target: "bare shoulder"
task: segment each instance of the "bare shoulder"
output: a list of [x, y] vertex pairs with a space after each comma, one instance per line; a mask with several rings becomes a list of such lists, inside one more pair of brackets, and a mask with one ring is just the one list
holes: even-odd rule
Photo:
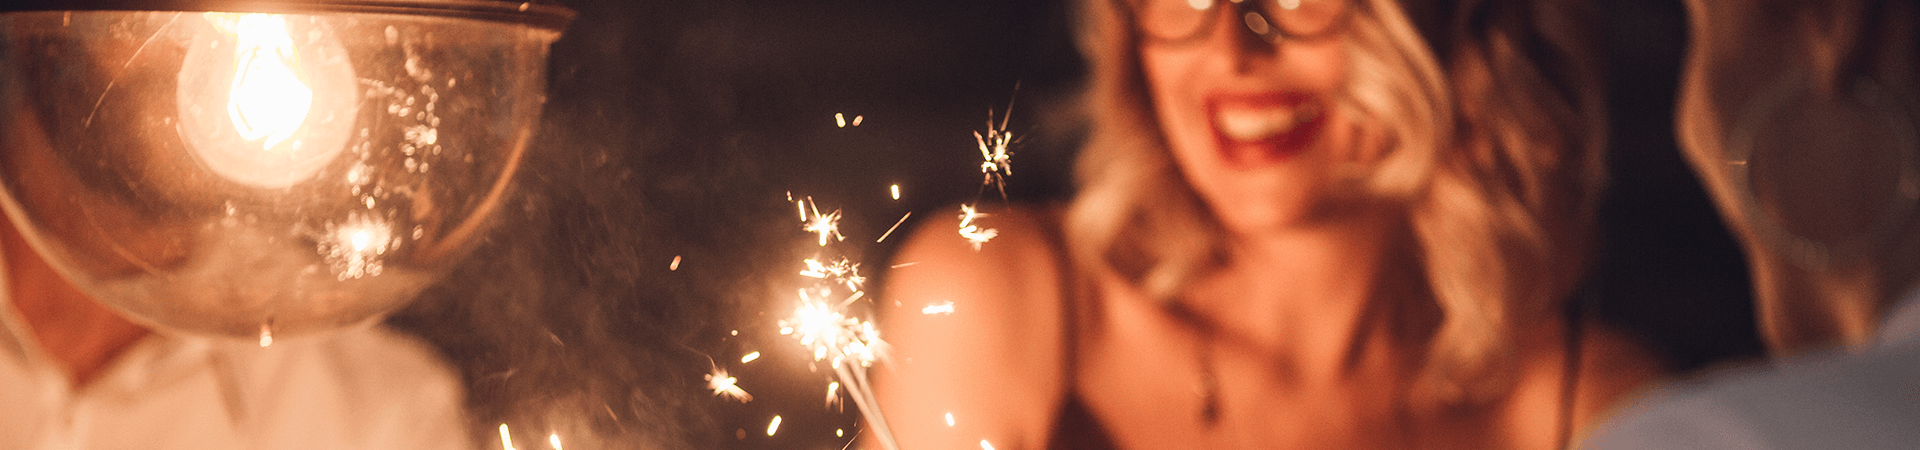
[[889, 363], [876, 370], [878, 400], [890, 426], [903, 445], [925, 448], [976, 448], [983, 439], [1000, 448], [1040, 448], [1044, 442], [1063, 388], [1063, 342], [1061, 261], [1047, 209], [1027, 207], [998, 211], [969, 223], [994, 232], [993, 238], [977, 247], [960, 233], [958, 213], [922, 223], [896, 257], [882, 290], [880, 326], [883, 338], [893, 345]]
[[[1570, 419], [1574, 442], [1609, 415], [1616, 404], [1624, 403], [1664, 375], [1666, 370], [1661, 360], [1630, 336], [1599, 321], [1589, 320], [1582, 322], [1575, 340], [1568, 340], [1566, 322], [1549, 320], [1524, 328], [1521, 335], [1520, 376], [1508, 401], [1505, 422], [1511, 431], [1507, 438], [1511, 448], [1555, 448], [1561, 420]], [[1568, 381], [1574, 383], [1572, 393], [1566, 390]], [[1572, 404], [1567, 403], [1567, 394], [1572, 394]]]
[[1581, 435], [1592, 426], [1604, 421], [1621, 407], [1627, 405], [1668, 375], [1669, 370], [1660, 358], [1641, 342], [1623, 331], [1603, 323], [1590, 320], [1584, 330], [1580, 364], [1582, 381], [1576, 394], [1579, 407], [1576, 412], [1576, 435]]

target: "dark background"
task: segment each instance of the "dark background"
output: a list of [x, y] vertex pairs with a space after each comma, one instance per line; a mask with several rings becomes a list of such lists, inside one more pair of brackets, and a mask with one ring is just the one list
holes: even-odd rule
[[[839, 448], [855, 430], [856, 412], [825, 407], [826, 373], [812, 372], [798, 343], [777, 334], [775, 320], [787, 314], [800, 260], [817, 248], [793, 215], [787, 192], [845, 211], [842, 228], [870, 274], [883, 265], [891, 243], [872, 242], [905, 213], [915, 213], [902, 229], [980, 195], [979, 157], [971, 133], [986, 128], [989, 112], [1013, 115], [1008, 128], [1022, 137], [1007, 186], [1014, 201], [1048, 201], [1067, 197], [1077, 129], [1066, 114], [1083, 68], [1071, 41], [1071, 11], [1061, 0], [903, 1], [865, 0], [761, 1], [658, 1], [572, 0], [581, 14], [552, 49], [549, 97], [542, 137], [520, 180], [521, 200], [471, 262], [393, 323], [415, 330], [445, 348], [469, 380], [477, 423], [511, 423], [518, 448], [543, 448], [547, 432], [560, 434], [570, 448]], [[1684, 30], [1681, 6], [1675, 1], [1617, 0], [1598, 2], [1609, 55], [1612, 190], [1604, 207], [1601, 257], [1579, 299], [1601, 317], [1639, 336], [1683, 370], [1757, 354], [1743, 263], [1674, 147], [1670, 116]], [[710, 395], [702, 378], [715, 363], [729, 369], [756, 400], [744, 404]], [[859, 127], [836, 127], [833, 114], [864, 118]], [[764, 433], [773, 415], [784, 417], [777, 436]], [[761, 350], [762, 359], [742, 365], [740, 355]], [[891, 184], [902, 185], [902, 200], [887, 197]], [[487, 427], [475, 439], [498, 442]]]

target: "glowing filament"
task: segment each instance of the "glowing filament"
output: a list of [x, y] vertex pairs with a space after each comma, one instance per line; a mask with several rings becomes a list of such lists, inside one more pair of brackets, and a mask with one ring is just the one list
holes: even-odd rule
[[248, 142], [261, 141], [261, 150], [268, 150], [289, 139], [305, 120], [313, 103], [313, 91], [298, 77], [299, 60], [284, 17], [273, 14], [251, 14], [207, 13], [207, 19], [218, 29], [236, 39], [234, 76], [227, 105], [229, 117], [240, 136]]

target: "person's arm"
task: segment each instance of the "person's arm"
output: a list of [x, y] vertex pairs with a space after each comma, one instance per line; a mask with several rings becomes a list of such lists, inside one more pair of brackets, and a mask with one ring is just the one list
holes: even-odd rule
[[[881, 337], [893, 345], [890, 361], [875, 367], [880, 408], [903, 449], [977, 449], [986, 440], [996, 450], [1044, 448], [1064, 387], [1059, 257], [1036, 211], [1015, 211], [975, 220], [1000, 234], [977, 250], [957, 232], [958, 218], [948, 217], [922, 224], [896, 258], [881, 294]], [[951, 313], [925, 308], [951, 305]], [[880, 448], [869, 439], [869, 448]]]

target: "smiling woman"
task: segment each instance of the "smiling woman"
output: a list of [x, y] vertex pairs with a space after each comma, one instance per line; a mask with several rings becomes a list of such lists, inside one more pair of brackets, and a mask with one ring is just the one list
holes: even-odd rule
[[[987, 219], [1002, 234], [976, 252], [939, 224], [919, 232], [896, 259], [917, 263], [891, 273], [885, 295], [907, 306], [882, 319], [901, 365], [881, 374], [880, 401], [902, 444], [957, 448], [985, 439], [997, 448], [1559, 448], [1614, 399], [1660, 371], [1651, 356], [1563, 301], [1584, 270], [1600, 183], [1603, 125], [1597, 76], [1578, 7], [1566, 2], [1470, 1], [1440, 7], [1383, 0], [1260, 1], [1094, 0], [1083, 3], [1082, 49], [1094, 63], [1085, 106], [1093, 126], [1078, 167], [1080, 191], [1067, 207], [1028, 207]], [[917, 306], [951, 301], [953, 314], [917, 314]]]

